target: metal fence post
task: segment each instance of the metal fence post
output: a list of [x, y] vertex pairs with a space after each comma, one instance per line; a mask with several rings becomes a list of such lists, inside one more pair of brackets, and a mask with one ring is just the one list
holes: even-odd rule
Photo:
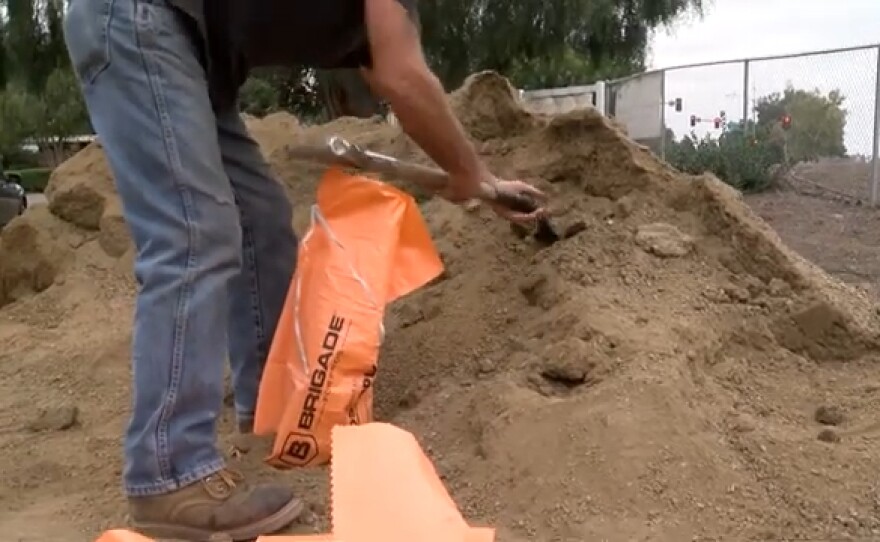
[[666, 70], [661, 70], [661, 108], [660, 115], [661, 125], [660, 148], [661, 159], [665, 161], [666, 157], [666, 109], [667, 105], [666, 94]]
[[748, 136], [747, 126], [747, 122], [749, 114], [749, 77], [750, 61], [746, 59], [743, 64], [744, 73], [743, 84], [743, 103], [742, 126], [743, 134]]
[[877, 158], [880, 153], [880, 45], [877, 48], [877, 65], [875, 95], [875, 113], [873, 135], [872, 174], [871, 199], [871, 207], [876, 206], [878, 195], [878, 181], [880, 181], [880, 159]]

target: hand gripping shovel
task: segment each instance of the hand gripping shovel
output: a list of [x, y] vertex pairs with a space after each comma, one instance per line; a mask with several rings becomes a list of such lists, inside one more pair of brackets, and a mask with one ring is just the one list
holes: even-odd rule
[[[289, 148], [288, 154], [291, 158], [309, 161], [325, 165], [351, 167], [367, 172], [375, 173], [411, 182], [432, 191], [442, 190], [449, 182], [449, 175], [440, 169], [402, 161], [395, 158], [364, 149], [338, 136], [331, 136], [324, 146], [297, 146]], [[537, 203], [526, 195], [499, 192], [487, 183], [481, 183], [479, 199], [500, 204], [516, 212], [529, 213], [537, 209]], [[538, 222], [534, 235], [535, 240], [542, 244], [548, 245], [557, 242], [560, 238], [546, 217], [541, 217]]]

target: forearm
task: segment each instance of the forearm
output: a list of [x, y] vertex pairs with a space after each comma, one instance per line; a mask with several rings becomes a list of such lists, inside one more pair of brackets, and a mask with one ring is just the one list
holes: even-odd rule
[[426, 68], [412, 67], [398, 73], [394, 83], [385, 87], [383, 91], [402, 128], [429, 156], [439, 166], [451, 175], [476, 180], [490, 180], [491, 176], [474, 148], [461, 124], [455, 116], [438, 79]]
[[421, 49], [419, 32], [405, 7], [414, 3], [406, 0], [365, 0], [365, 16], [373, 65], [363, 73], [374, 91], [389, 102], [403, 129], [430, 157], [454, 179], [453, 183], [462, 193], [477, 192], [476, 185], [482, 181], [494, 181], [448, 103], [442, 85], [428, 67]]

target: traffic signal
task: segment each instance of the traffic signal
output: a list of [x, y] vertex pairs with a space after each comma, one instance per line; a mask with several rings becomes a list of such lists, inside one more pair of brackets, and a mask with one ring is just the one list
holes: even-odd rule
[[691, 127], [695, 127], [697, 122], [697, 119], [695, 115], [691, 115], [690, 118], [690, 125]]
[[789, 129], [791, 126], [792, 119], [791, 119], [790, 115], [787, 114], [782, 116], [781, 121], [782, 127], [785, 129]]
[[676, 98], [675, 101], [674, 105], [676, 113], [677, 112], [681, 112], [682, 110], [682, 98]]
[[717, 117], [714, 120], [714, 126], [716, 129], [720, 128], [721, 124], [721, 118]]

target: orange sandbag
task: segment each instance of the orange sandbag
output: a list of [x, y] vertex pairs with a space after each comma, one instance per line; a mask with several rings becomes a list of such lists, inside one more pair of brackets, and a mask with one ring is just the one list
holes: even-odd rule
[[[463, 519], [432, 465], [411, 433], [389, 424], [370, 423], [362, 426], [336, 426], [332, 433], [333, 460], [330, 467], [331, 487], [332, 533], [326, 541], [337, 542], [494, 542], [495, 530], [489, 527], [471, 527]], [[313, 542], [312, 536], [276, 535], [259, 537], [256, 542]]]
[[317, 204], [312, 207], [311, 226], [300, 244], [298, 263], [272, 344], [259, 391], [255, 425], [256, 434], [276, 434], [273, 449], [267, 461], [278, 469], [319, 465], [329, 461], [331, 429], [338, 425], [356, 425], [373, 421], [373, 380], [377, 371], [377, 360], [384, 333], [383, 320], [386, 304], [423, 286], [442, 272], [443, 266], [414, 198], [390, 185], [366, 177], [350, 176], [335, 168], [324, 174], [317, 190]]
[[141, 535], [127, 530], [117, 529], [104, 532], [95, 542], [152, 542], [152, 540]]
[[333, 463], [331, 467], [331, 498], [333, 533], [338, 541], [365, 542], [493, 542], [495, 533], [493, 528], [472, 528], [465, 522], [434, 468], [411, 433], [389, 424], [372, 423], [361, 427], [337, 427], [333, 433]]

